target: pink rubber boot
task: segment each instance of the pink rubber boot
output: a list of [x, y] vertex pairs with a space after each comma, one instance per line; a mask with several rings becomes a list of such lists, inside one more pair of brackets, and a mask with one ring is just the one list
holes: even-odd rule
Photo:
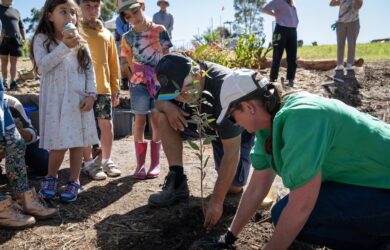
[[160, 170], [160, 155], [161, 145], [161, 141], [157, 142], [151, 141], [151, 153], [150, 151], [151, 158], [151, 162], [150, 167], [147, 174], [147, 178], [156, 178], [159, 176]]
[[135, 142], [135, 149], [137, 162], [137, 166], [134, 173], [132, 177], [135, 179], [141, 180], [146, 179], [145, 161], [147, 149], [147, 142]]

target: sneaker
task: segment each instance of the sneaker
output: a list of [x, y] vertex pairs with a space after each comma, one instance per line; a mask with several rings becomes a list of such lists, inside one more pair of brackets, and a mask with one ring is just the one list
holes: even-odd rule
[[346, 69], [349, 70], [353, 70], [353, 68], [352, 64], [347, 64]]
[[4, 89], [8, 89], [8, 84], [6, 79], [2, 81], [4, 88]]
[[103, 171], [108, 175], [106, 176], [112, 177], [116, 177], [121, 175], [121, 170], [111, 161], [113, 160], [108, 160], [108, 161], [103, 164], [102, 163]]
[[149, 197], [149, 205], [156, 207], [165, 207], [170, 206], [177, 202], [181, 200], [187, 200], [189, 197], [189, 191], [187, 183], [187, 177], [184, 175], [181, 183], [175, 188], [176, 173], [174, 171], [170, 171], [166, 177], [161, 191], [159, 193], [153, 194]]
[[64, 192], [63, 190], [60, 194], [60, 199], [62, 202], [66, 202], [66, 203], [75, 201], [76, 200], [81, 186], [78, 184], [74, 182], [69, 181], [66, 186]]
[[57, 178], [51, 176], [49, 177], [45, 177], [42, 179], [40, 184], [41, 186], [39, 193], [44, 199], [53, 199], [55, 198], [58, 181]]
[[18, 88], [17, 83], [14, 79], [10, 84], [10, 90], [16, 90]]
[[335, 69], [337, 71], [339, 71], [340, 69], [340, 71], [344, 69], [343, 65], [337, 65]]
[[82, 168], [81, 169], [83, 173], [87, 175], [94, 180], [103, 180], [107, 178], [107, 176], [104, 172], [102, 167], [98, 164], [95, 162], [87, 166], [82, 166]]

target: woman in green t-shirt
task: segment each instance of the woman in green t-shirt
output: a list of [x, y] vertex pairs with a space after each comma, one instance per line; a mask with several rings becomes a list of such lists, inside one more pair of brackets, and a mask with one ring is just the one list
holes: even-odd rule
[[231, 246], [240, 232], [258, 208], [258, 204], [262, 201], [268, 192], [276, 174], [281, 177], [285, 186], [290, 189], [290, 193], [276, 204], [272, 210], [272, 219], [276, 227], [273, 235], [265, 249], [287, 249], [295, 239], [305, 242], [337, 249], [378, 249], [390, 246], [390, 125], [357, 110], [337, 100], [329, 99], [303, 92], [296, 92], [285, 95], [277, 86], [270, 84], [265, 80], [256, 80], [253, 74], [237, 74], [236, 78], [230, 76], [231, 81], [224, 81], [220, 98], [223, 109], [217, 123], [221, 122], [225, 119], [231, 119], [249, 132], [256, 132], [256, 142], [251, 154], [251, 159], [254, 170], [250, 182], [242, 196], [237, 212], [227, 233], [211, 239], [203, 239], [194, 243], [198, 245], [207, 244], [222, 248]]

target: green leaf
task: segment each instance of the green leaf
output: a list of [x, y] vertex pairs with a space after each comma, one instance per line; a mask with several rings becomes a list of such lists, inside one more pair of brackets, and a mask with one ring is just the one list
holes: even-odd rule
[[210, 136], [208, 136], [203, 142], [204, 145], [212, 144], [210, 143], [215, 139]]
[[214, 118], [209, 118], [207, 121], [210, 123], [214, 122], [216, 119]]
[[208, 155], [205, 161], [204, 166], [205, 167], [206, 167], [208, 162], [210, 158], [210, 155]]
[[199, 149], [198, 145], [190, 140], [187, 141], [191, 148], [195, 150], [199, 150]]
[[196, 121], [192, 120], [187, 120], [187, 123], [194, 124], [196, 125], [198, 123]]
[[209, 46], [208, 44], [204, 44], [206, 45], [203, 45], [199, 47], [195, 50], [195, 54], [198, 58]]

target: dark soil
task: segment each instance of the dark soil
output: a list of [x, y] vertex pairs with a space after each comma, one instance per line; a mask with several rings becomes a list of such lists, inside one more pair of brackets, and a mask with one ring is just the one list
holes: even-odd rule
[[[186, 145], [184, 152], [185, 170], [188, 177], [191, 196], [189, 201], [167, 208], [152, 208], [147, 205], [148, 196], [159, 191], [167, 171], [167, 164], [165, 156], [162, 160], [162, 172], [160, 177], [153, 180], [135, 181], [130, 177], [135, 167], [134, 145], [131, 137], [115, 140], [112, 159], [122, 168], [122, 176], [101, 181], [92, 181], [82, 174], [81, 181], [84, 189], [75, 203], [65, 205], [56, 201], [51, 204], [60, 208], [60, 215], [52, 220], [40, 221], [32, 228], [18, 231], [0, 229], [0, 249], [188, 249], [193, 241], [207, 234], [202, 225], [203, 221], [200, 196], [200, 176], [197, 158], [191, 149]], [[339, 99], [360, 110], [371, 114], [386, 122], [390, 122], [390, 62], [366, 63], [363, 67], [355, 69], [355, 74], [337, 74], [336, 78], [343, 79], [343, 83], [331, 80], [327, 76], [334, 76], [334, 70], [323, 72], [298, 69], [296, 87], [315, 93]], [[238, 249], [257, 249], [263, 247], [270, 238], [274, 229], [269, 218], [269, 208], [260, 208], [256, 214], [240, 235], [236, 245]], [[223, 217], [220, 222], [210, 234], [218, 234], [224, 232], [233, 218], [240, 196], [228, 196], [225, 203]], [[206, 197], [211, 194], [216, 177], [212, 161], [210, 161], [205, 181]], [[21, 82], [19, 93], [37, 93], [40, 85], [37, 81]], [[61, 183], [65, 183], [68, 173], [69, 160], [67, 156], [59, 173]], [[5, 176], [0, 179], [0, 194], [9, 191]], [[30, 176], [32, 185], [39, 189], [39, 177]], [[31, 67], [30, 61], [22, 61], [20, 67]], [[301, 245], [294, 245], [290, 249], [310, 249]], [[285, 69], [281, 68], [280, 76], [285, 76]], [[128, 92], [122, 92], [123, 96], [128, 96]], [[213, 153], [209, 148], [207, 154]]]

